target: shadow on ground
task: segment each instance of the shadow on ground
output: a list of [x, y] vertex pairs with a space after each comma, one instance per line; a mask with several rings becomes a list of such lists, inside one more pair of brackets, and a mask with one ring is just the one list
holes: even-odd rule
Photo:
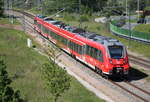
[[148, 74], [145, 73], [132, 67], [130, 71], [129, 77], [129, 81], [138, 80], [144, 79], [144, 78], [148, 77]]

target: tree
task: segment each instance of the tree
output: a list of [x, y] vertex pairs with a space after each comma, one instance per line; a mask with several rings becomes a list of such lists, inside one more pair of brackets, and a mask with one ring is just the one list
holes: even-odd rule
[[53, 96], [54, 98], [54, 102], [57, 102], [58, 99], [62, 94], [63, 93], [70, 88], [70, 78], [67, 74], [66, 71], [61, 68], [51, 60], [50, 63], [47, 63], [43, 64], [43, 68], [42, 66], [43, 72], [42, 70], [44, 78], [46, 81], [46, 85], [50, 92]]
[[0, 0], [0, 16], [4, 15], [3, 14], [3, 2], [4, 1]]
[[20, 96], [20, 91], [16, 90], [18, 91], [14, 91], [12, 87], [10, 87], [10, 85], [12, 81], [8, 76], [8, 74], [6, 70], [7, 67], [6, 66], [3, 60], [0, 59], [0, 102], [25, 102]]

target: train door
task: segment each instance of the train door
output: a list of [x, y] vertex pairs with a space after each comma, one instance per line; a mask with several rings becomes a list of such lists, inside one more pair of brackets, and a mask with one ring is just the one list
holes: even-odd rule
[[82, 58], [85, 63], [85, 60], [86, 48], [87, 45], [86, 44], [82, 46]]

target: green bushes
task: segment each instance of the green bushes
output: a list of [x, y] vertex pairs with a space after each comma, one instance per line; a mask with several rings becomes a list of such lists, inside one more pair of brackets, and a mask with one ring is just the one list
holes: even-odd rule
[[91, 18], [87, 15], [78, 15], [65, 13], [63, 14], [64, 16], [64, 20], [69, 21], [77, 21], [84, 22], [89, 21], [89, 18]]
[[79, 21], [84, 22], [89, 21], [89, 17], [86, 15], [81, 15]]
[[72, 21], [76, 20], [76, 18], [73, 14], [71, 15], [67, 13], [63, 13], [64, 20], [68, 21]]
[[20, 91], [19, 90], [15, 91], [14, 90], [11, 86], [10, 88], [10, 85], [12, 82], [11, 78], [8, 76], [8, 72], [6, 70], [7, 67], [3, 60], [0, 58], [0, 102], [25, 102], [24, 99], [22, 99], [20, 95]]
[[150, 6], [149, 6], [144, 9], [146, 10], [150, 10]]
[[54, 98], [54, 102], [57, 102], [58, 98], [67, 90], [69, 90], [70, 86], [70, 81], [71, 83], [70, 77], [67, 73], [66, 71], [61, 68], [56, 64], [55, 63], [54, 61], [50, 60], [50, 63], [47, 63], [43, 64], [43, 69], [42, 67], [43, 71], [42, 69], [43, 73], [43, 76], [45, 80], [47, 88], [53, 96]]

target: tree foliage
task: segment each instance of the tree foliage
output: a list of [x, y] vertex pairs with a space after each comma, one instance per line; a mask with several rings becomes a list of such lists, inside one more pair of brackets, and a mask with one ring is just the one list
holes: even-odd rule
[[4, 15], [3, 14], [3, 0], [0, 0], [0, 16]]
[[0, 102], [26, 102], [21, 98], [20, 93], [20, 91], [16, 90], [18, 91], [14, 91], [12, 87], [10, 87], [10, 85], [12, 81], [8, 76], [8, 74], [6, 70], [7, 67], [6, 66], [3, 60], [0, 59]]
[[54, 97], [54, 101], [56, 102], [58, 99], [62, 94], [63, 93], [70, 88], [70, 78], [67, 74], [66, 71], [61, 68], [52, 61], [49, 62], [51, 63], [47, 63], [43, 64], [43, 68], [42, 66], [43, 72], [42, 70], [44, 78], [46, 81], [46, 85], [50, 92]]
[[[23, 7], [32, 8], [34, 7], [38, 9], [36, 10], [40, 10], [44, 13], [42, 14], [54, 14], [52, 13], [57, 12], [63, 9], [65, 9], [65, 12], [74, 13], [83, 14], [87, 14], [91, 15], [93, 13], [101, 12], [100, 13], [99, 15], [105, 14], [107, 16], [112, 15], [116, 15], [117, 13], [115, 12], [119, 11], [119, 14], [125, 12], [126, 8], [128, 6], [128, 9], [130, 6], [130, 10], [133, 12], [135, 12], [137, 9], [137, 0], [20, 0], [14, 0], [14, 5], [15, 3], [22, 8]], [[150, 5], [150, 0], [140, 0], [139, 4], [140, 8], [140, 10], [145, 8], [146, 7]], [[127, 6], [126, 7], [126, 1], [127, 1], [127, 5]], [[115, 7], [117, 8], [112, 8]]]

